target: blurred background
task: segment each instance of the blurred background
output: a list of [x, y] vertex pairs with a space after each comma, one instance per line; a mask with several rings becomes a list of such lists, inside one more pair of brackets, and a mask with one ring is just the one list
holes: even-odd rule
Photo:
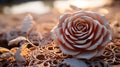
[[[107, 17], [108, 21], [111, 25], [111, 27], [115, 27], [120, 28], [120, 0], [0, 0], [0, 28], [1, 32], [5, 31], [5, 32], [15, 28], [19, 28], [19, 27], [22, 23], [24, 19], [27, 14], [31, 14], [36, 22], [37, 22], [40, 32], [41, 30], [44, 33], [50, 30], [55, 26], [58, 21], [60, 15], [66, 12], [71, 12], [83, 10], [86, 10], [98, 12], [98, 13], [103, 14]], [[120, 33], [120, 31], [116, 32], [119, 33]], [[47, 24], [47, 28], [46, 26]]]
[[70, 5], [73, 5], [79, 8], [95, 8], [104, 6], [109, 5], [115, 5], [113, 4], [117, 2], [117, 4], [120, 0], [98, 0], [100, 1], [96, 0], [0, 0], [0, 12], [6, 14], [17, 14], [29, 12], [39, 14], [45, 13], [55, 8], [57, 8], [59, 10], [63, 11], [68, 8], [69, 8]]

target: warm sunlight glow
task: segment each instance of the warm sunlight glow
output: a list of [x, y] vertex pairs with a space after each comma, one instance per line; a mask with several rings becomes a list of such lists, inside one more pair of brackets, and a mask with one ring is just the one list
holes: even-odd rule
[[47, 12], [51, 9], [47, 6], [44, 6], [46, 5], [42, 2], [40, 1], [37, 1], [33, 2], [28, 2], [20, 4], [14, 5], [10, 7], [6, 6], [4, 9], [4, 13], [7, 14], [11, 13], [12, 14], [17, 14], [29, 12], [31, 13], [42, 14]]
[[64, 12], [66, 9], [70, 9], [69, 4], [70, 6], [69, 1], [55, 1], [54, 4], [54, 8], [58, 10], [60, 13], [64, 13]]
[[70, 4], [80, 8], [94, 8], [103, 6], [107, 4], [111, 3], [111, 0], [70, 0]]
[[[61, 13], [63, 13], [67, 10], [71, 10], [71, 6], [70, 8], [71, 5], [76, 7], [79, 8], [83, 8], [81, 9], [88, 8], [96, 8], [101, 7], [105, 5], [109, 4], [113, 1], [111, 0], [67, 0], [65, 1], [55, 1], [54, 4], [54, 8], [55, 8]], [[101, 10], [103, 11], [107, 13], [109, 13], [105, 10]], [[100, 12], [101, 12], [101, 11], [100, 10]]]

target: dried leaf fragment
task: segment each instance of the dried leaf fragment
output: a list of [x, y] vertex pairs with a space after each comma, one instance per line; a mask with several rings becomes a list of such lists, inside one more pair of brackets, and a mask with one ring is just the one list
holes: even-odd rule
[[3, 53], [9, 52], [10, 50], [6, 48], [0, 47], [0, 52]]
[[20, 36], [15, 39], [9, 41], [8, 46], [12, 46], [17, 45], [21, 42], [24, 42], [22, 43], [27, 42], [27, 39], [25, 37], [21, 36]]

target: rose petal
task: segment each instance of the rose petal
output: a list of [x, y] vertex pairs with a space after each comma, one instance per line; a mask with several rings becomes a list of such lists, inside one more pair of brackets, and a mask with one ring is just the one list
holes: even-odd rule
[[112, 40], [112, 36], [110, 31], [107, 31], [107, 32], [104, 37], [103, 40], [103, 42], [101, 46], [103, 46], [108, 45], [106, 44]]
[[67, 17], [64, 22], [63, 24], [62, 22], [62, 28], [64, 32], [67, 27], [68, 21], [67, 23], [68, 19]]
[[63, 22], [64, 22], [65, 19], [71, 16], [71, 14], [70, 13], [66, 13], [66, 14], [60, 16], [58, 27], [61, 27]]
[[74, 48], [70, 46], [69, 43], [66, 42], [63, 36], [63, 34], [62, 36], [59, 28], [57, 30], [56, 28], [56, 33], [58, 37], [61, 41], [62, 42], [66, 45], [68, 45], [66, 46], [72, 49]]
[[[94, 24], [95, 22], [98, 26], [98, 29], [96, 34], [95, 32], [96, 36], [95, 39], [97, 39], [101, 34], [102, 29], [103, 25], [102, 27], [99, 22], [96, 20], [94, 20]], [[103, 32], [102, 32], [103, 34], [105, 33]]]
[[90, 59], [96, 55], [97, 53], [97, 51], [95, 49], [94, 51], [84, 52], [83, 52], [78, 55], [74, 57], [78, 58], [89, 59]]
[[63, 53], [70, 55], [75, 55], [80, 53], [80, 51], [76, 52], [78, 51], [75, 51], [69, 50], [64, 47], [61, 45], [60, 44], [60, 49], [61, 49]]
[[74, 46], [80, 49], [81, 48], [86, 48], [90, 46], [91, 44], [91, 40], [90, 42], [86, 42], [88, 43], [82, 45], [76, 44]]
[[78, 40], [73, 36], [69, 34], [71, 33], [67, 31], [69, 30], [65, 30], [65, 34], [69, 36], [71, 38], [69, 39], [76, 40]]
[[96, 48], [98, 47], [96, 46], [98, 46], [102, 43], [103, 39], [103, 36], [101, 36], [99, 40], [94, 43], [96, 44], [91, 44], [93, 45], [86, 49], [88, 50], [92, 50]]

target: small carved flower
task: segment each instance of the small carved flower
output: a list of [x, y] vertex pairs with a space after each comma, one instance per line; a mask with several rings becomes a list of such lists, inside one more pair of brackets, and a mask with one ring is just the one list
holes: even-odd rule
[[67, 13], [61, 16], [59, 20], [59, 22], [56, 28], [55, 27], [55, 32], [57, 36], [56, 35], [56, 40], [57, 44], [61, 45], [60, 46], [60, 49], [66, 54], [75, 56], [77, 58], [91, 59], [91, 58], [100, 56], [103, 53], [104, 49], [104, 48], [111, 39], [112, 41], [112, 35], [110, 31], [110, 29], [105, 17], [102, 15], [97, 14], [97, 13], [86, 11], [81, 11], [79, 12], [71, 13]]

